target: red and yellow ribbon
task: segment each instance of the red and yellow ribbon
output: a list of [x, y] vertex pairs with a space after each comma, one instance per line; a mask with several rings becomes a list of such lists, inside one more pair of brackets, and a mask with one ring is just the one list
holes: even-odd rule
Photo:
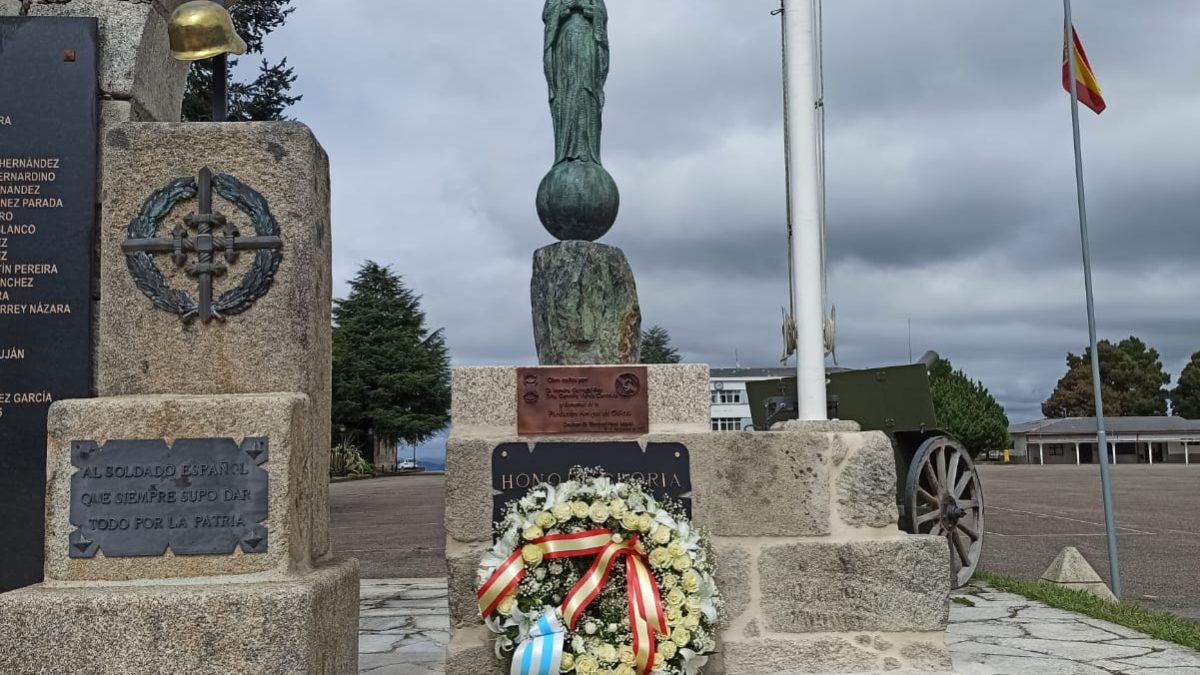
[[[653, 665], [656, 647], [654, 632], [664, 636], [668, 633], [657, 584], [647, 564], [645, 554], [637, 549], [637, 534], [620, 543], [613, 542], [611, 531], [606, 528], [573, 534], [549, 535], [535, 539], [530, 544], [539, 547], [545, 559], [577, 557], [595, 555], [593, 563], [563, 600], [561, 610], [567, 627], [572, 630], [587, 607], [601, 591], [616, 559], [625, 557], [630, 621], [633, 638], [633, 648], [639, 675], [646, 675]], [[477, 593], [482, 614], [486, 617], [511, 593], [526, 573], [522, 550], [518, 549], [502, 563]]]

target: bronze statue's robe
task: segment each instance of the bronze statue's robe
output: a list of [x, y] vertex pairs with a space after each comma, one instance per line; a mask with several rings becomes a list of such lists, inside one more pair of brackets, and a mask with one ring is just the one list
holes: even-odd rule
[[543, 14], [545, 26], [544, 63], [555, 135], [555, 164], [565, 161], [588, 161], [600, 164], [601, 113], [604, 103], [604, 87], [609, 68], [609, 48], [607, 36], [607, 12], [604, 0], [547, 0]]

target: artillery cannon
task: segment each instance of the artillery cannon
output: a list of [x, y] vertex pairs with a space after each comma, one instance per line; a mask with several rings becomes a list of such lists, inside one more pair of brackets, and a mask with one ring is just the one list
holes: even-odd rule
[[[909, 533], [941, 536], [947, 541], [952, 565], [952, 581], [957, 588], [969, 582], [979, 562], [984, 540], [984, 501], [981, 483], [973, 458], [960, 442], [938, 427], [929, 381], [929, 369], [939, 356], [931, 350], [914, 364], [869, 369], [832, 368], [827, 371], [827, 398], [830, 418], [856, 421], [864, 431], [882, 430], [891, 440], [895, 454], [900, 528]], [[773, 424], [796, 418], [796, 379], [786, 378], [746, 383], [755, 430], [769, 430]]]

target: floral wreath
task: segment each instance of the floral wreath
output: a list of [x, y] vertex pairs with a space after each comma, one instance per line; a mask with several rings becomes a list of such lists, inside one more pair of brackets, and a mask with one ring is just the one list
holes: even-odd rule
[[512, 659], [511, 675], [555, 675], [574, 672], [580, 675], [697, 675], [714, 651], [717, 621], [722, 604], [712, 576], [708, 539], [692, 526], [680, 504], [656, 500], [639, 481], [616, 481], [598, 469], [574, 469], [565, 483], [536, 485], [522, 498], [508, 504], [503, 520], [496, 524], [498, 541], [480, 560], [477, 597], [486, 625], [497, 637], [495, 648], [497, 659]]

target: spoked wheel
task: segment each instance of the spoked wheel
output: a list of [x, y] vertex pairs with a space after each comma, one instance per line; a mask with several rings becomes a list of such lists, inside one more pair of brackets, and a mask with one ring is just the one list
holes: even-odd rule
[[908, 533], [941, 536], [947, 541], [951, 562], [951, 580], [954, 587], [961, 587], [969, 582], [978, 564], [982, 550], [984, 534], [984, 504], [981, 483], [975, 466], [968, 452], [956, 441], [944, 435], [927, 439], [917, 450], [907, 476], [904, 499], [905, 529]]

